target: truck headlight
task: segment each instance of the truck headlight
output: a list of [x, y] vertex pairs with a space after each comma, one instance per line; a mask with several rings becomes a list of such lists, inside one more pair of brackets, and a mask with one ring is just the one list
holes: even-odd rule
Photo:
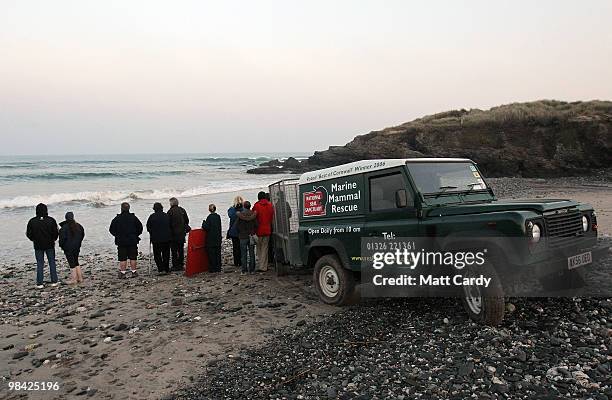
[[587, 232], [589, 228], [589, 221], [587, 217], [588, 216], [583, 216], [582, 219], [582, 227], [584, 232]]
[[539, 224], [529, 221], [527, 224], [527, 234], [530, 238], [530, 242], [533, 243], [537, 243], [540, 241], [541, 235], [541, 228]]
[[538, 224], [534, 224], [531, 230], [531, 240], [534, 244], [535, 243], [539, 242], [541, 235], [541, 229], [539, 225]]

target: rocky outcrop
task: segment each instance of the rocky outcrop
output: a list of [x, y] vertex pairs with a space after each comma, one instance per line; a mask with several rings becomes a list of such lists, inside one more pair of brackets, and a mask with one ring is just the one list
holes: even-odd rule
[[595, 169], [612, 167], [612, 102], [605, 101], [571, 102], [551, 101], [547, 100], [525, 103], [515, 103], [492, 108], [486, 111], [475, 109], [450, 111], [428, 116], [397, 126], [358, 136], [344, 146], [331, 146], [328, 150], [316, 152], [307, 159], [301, 161], [291, 158], [283, 162], [275, 159], [247, 172], [251, 173], [275, 173], [284, 172], [299, 173], [364, 159], [432, 157], [466, 157], [476, 161], [487, 176], [513, 176], [536, 177], [565, 176], [586, 174]]
[[299, 173], [304, 172], [318, 168], [310, 166], [307, 163], [299, 161], [293, 157], [290, 157], [283, 161], [276, 159], [265, 162], [261, 164], [257, 167], [253, 169], [249, 169], [246, 173], [261, 174], [273, 174], [289, 172], [292, 173]]

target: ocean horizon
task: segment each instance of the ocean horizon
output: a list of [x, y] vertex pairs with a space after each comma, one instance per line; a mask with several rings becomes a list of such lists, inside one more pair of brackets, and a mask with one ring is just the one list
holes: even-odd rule
[[[113, 247], [112, 238], [108, 232], [108, 224], [116, 213], [121, 202], [128, 201], [132, 205], [132, 209], [144, 224], [154, 202], [160, 201], [166, 209], [169, 197], [177, 197], [190, 215], [193, 228], [199, 226], [207, 214], [208, 202], [215, 202], [226, 225], [226, 210], [235, 195], [241, 194], [252, 200], [258, 190], [264, 189], [271, 183], [288, 175], [254, 175], [245, 173], [248, 169], [271, 159], [292, 157], [301, 158], [308, 156], [304, 153], [187, 153], [165, 154], [92, 154], [88, 155], [0, 156], [0, 214], [5, 225], [0, 234], [0, 239], [5, 245], [0, 251], [0, 258], [5, 262], [28, 259], [32, 256], [32, 245], [25, 236], [26, 222], [33, 216], [36, 204], [45, 202], [49, 207], [49, 213], [60, 223], [67, 211], [72, 211], [78, 221], [84, 225], [87, 234], [82, 252], [107, 250]], [[148, 246], [145, 233], [142, 237], [144, 243]]]

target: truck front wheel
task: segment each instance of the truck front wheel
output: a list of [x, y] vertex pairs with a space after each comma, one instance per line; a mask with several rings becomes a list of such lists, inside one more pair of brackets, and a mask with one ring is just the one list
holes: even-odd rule
[[348, 303], [355, 289], [355, 280], [351, 272], [345, 269], [336, 255], [325, 255], [318, 259], [315, 265], [313, 275], [314, 286], [320, 298], [324, 303], [332, 305], [342, 305]]
[[[481, 266], [486, 269], [486, 275], [492, 278], [489, 287], [482, 287], [475, 285], [467, 286], [463, 286], [463, 291], [462, 302], [465, 309], [471, 319], [483, 324], [494, 326], [500, 324], [504, 317], [505, 307], [505, 301], [503, 288], [499, 279], [493, 268], [489, 263]], [[473, 270], [467, 270], [463, 277], [476, 275]]]

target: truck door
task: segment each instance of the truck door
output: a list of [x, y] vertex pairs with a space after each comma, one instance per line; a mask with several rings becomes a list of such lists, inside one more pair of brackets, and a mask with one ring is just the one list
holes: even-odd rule
[[366, 176], [366, 197], [365, 224], [364, 228], [366, 237], [392, 237], [416, 237], [418, 233], [418, 221], [414, 198], [414, 193], [403, 169], [396, 168], [372, 173]]

